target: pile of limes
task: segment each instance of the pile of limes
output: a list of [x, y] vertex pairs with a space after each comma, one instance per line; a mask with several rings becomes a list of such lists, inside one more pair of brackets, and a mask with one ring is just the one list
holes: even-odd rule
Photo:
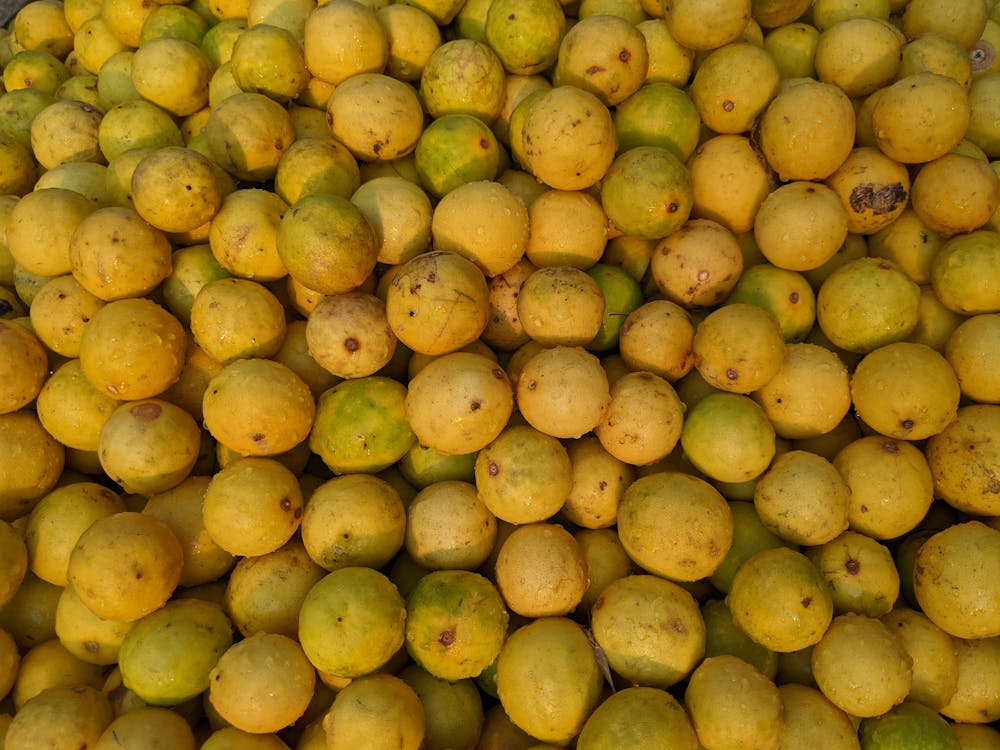
[[4, 750], [382, 750], [654, 750], [997, 750], [1000, 746], [1000, 46], [1000, 2], [977, 0], [27, 0], [0, 32], [0, 741]]

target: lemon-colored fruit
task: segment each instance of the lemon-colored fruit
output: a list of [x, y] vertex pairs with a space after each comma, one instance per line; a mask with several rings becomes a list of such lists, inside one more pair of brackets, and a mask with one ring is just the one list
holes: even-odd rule
[[575, 86], [563, 85], [539, 92], [532, 102], [531, 96], [520, 105], [531, 104], [526, 110], [519, 138], [515, 137], [513, 121], [511, 131], [511, 148], [516, 155], [519, 149], [524, 157], [523, 166], [544, 183], [555, 189], [576, 190], [591, 187], [601, 180], [614, 160], [617, 147], [617, 140], [612, 116], [606, 105], [595, 95]]
[[933, 498], [933, 481], [928, 462], [920, 450], [907, 441], [872, 435], [856, 439], [842, 448], [832, 460], [851, 488], [849, 517], [851, 529], [879, 539], [894, 539], [914, 529], [929, 509]]
[[216, 580], [230, 570], [235, 562], [234, 556], [216, 543], [206, 529], [202, 512], [203, 499], [212, 477], [195, 475], [190, 476], [174, 488], [150, 496], [143, 507], [142, 512], [154, 515], [165, 521], [178, 537], [184, 548], [184, 565], [179, 585], [184, 586], [193, 586], [206, 584]]
[[910, 691], [907, 699], [921, 703], [935, 710], [940, 710], [955, 694], [958, 684], [958, 661], [951, 637], [937, 626], [923, 613], [905, 606], [898, 606], [880, 618], [899, 638], [912, 659], [912, 675]]
[[888, 547], [870, 537], [851, 531], [846, 531], [832, 540], [806, 551], [807, 555], [821, 571], [831, 586], [835, 612], [839, 614], [850, 612], [875, 617], [885, 615], [895, 606], [900, 590], [900, 577]]
[[295, 476], [289, 469], [273, 458], [253, 456], [237, 460], [221, 469], [214, 475], [205, 489], [202, 514], [206, 531], [216, 544], [234, 555], [251, 556], [273, 552], [285, 544], [300, 526], [303, 513], [303, 502], [300, 488]]
[[304, 24], [303, 35], [304, 59], [309, 72], [313, 75], [336, 86], [356, 74], [381, 71], [388, 60], [388, 37], [373, 8], [350, 0], [335, 0], [309, 14]]
[[[40, 289], [33, 299], [30, 311], [32, 331], [47, 348], [65, 357], [79, 357], [83, 331], [86, 325], [96, 312], [104, 305], [104, 301], [89, 292], [70, 274], [53, 278]], [[32, 371], [30, 365], [19, 369], [20, 377], [24, 377]], [[17, 382], [12, 377], [11, 384]]]
[[402, 546], [405, 527], [405, 520], [402, 502], [394, 488], [382, 479], [366, 474], [359, 474], [332, 478], [312, 491], [301, 522], [302, 540], [311, 559], [326, 570], [332, 570], [353, 565], [366, 565], [375, 568], [383, 567]]
[[106, 619], [133, 621], [159, 608], [169, 598], [179, 581], [184, 551], [177, 537], [163, 521], [152, 516], [126, 510], [96, 520], [81, 534], [69, 558], [67, 581], [84, 604], [95, 614]]
[[114, 718], [109, 700], [99, 689], [89, 686], [60, 686], [44, 691], [25, 704], [16, 714], [7, 729], [5, 737], [5, 746], [15, 750], [27, 750], [41, 742], [56, 748], [78, 746], [82, 742], [92, 746]]
[[619, 154], [609, 166], [602, 179], [600, 193], [602, 205], [611, 221], [621, 233], [653, 239], [666, 237], [680, 228], [687, 221], [693, 206], [693, 192], [691, 178], [681, 161], [669, 149], [659, 146], [638, 146]]
[[[906, 342], [895, 342], [881, 347], [866, 355], [857, 366], [851, 380], [852, 400], [859, 417], [872, 428], [887, 436], [909, 440], [920, 440], [942, 431], [955, 417], [961, 393], [956, 375], [944, 356], [925, 345]], [[884, 394], [887, 387], [893, 388], [894, 397], [890, 403], [885, 402]], [[912, 373], [903, 384], [898, 382], [899, 372]]]
[[955, 692], [949, 702], [941, 709], [940, 713], [953, 721], [984, 724], [995, 722], [1000, 714], [1000, 708], [995, 697], [995, 687], [1000, 677], [997, 667], [997, 654], [1000, 649], [1000, 640], [996, 637], [961, 639], [955, 642], [955, 651], [958, 663], [959, 682]]
[[223, 199], [223, 191], [216, 173], [217, 167], [207, 158], [195, 150], [182, 146], [165, 146], [150, 153], [137, 163], [131, 179], [132, 203], [137, 213], [151, 225], [165, 232], [185, 232], [193, 230], [208, 222], [217, 212]]
[[607, 375], [596, 356], [579, 347], [557, 346], [539, 351], [526, 362], [517, 381], [516, 396], [519, 410], [527, 422], [536, 429], [557, 438], [577, 438], [594, 429], [600, 420], [610, 400], [610, 393]]
[[886, 156], [874, 147], [864, 146], [854, 149], [840, 167], [825, 182], [838, 196], [846, 211], [848, 231], [855, 234], [871, 235], [893, 224], [906, 208], [911, 200], [911, 182], [909, 173], [904, 165]]
[[607, 106], [615, 106], [639, 89], [645, 80], [649, 58], [645, 38], [632, 22], [615, 14], [600, 13], [592, 15], [583, 15], [567, 29], [560, 42], [553, 72], [553, 85], [558, 86], [571, 85], [594, 94]]
[[825, 544], [847, 529], [850, 489], [831, 462], [822, 457], [808, 451], [792, 450], [779, 456], [757, 482], [754, 491], [753, 501], [762, 523], [781, 538], [793, 543], [811, 546]]
[[820, 572], [804, 554], [788, 547], [780, 546], [759, 551], [747, 559], [736, 571], [726, 600], [736, 624], [756, 642], [776, 652], [787, 653], [813, 646], [823, 637], [833, 618], [832, 595]]
[[765, 48], [746, 42], [733, 42], [709, 52], [699, 65], [688, 90], [705, 126], [717, 134], [738, 134], [748, 131], [756, 118], [778, 92], [781, 71], [771, 55]]
[[571, 463], [568, 453], [558, 439], [529, 425], [515, 424], [506, 427], [491, 441], [479, 451], [475, 463], [475, 476], [479, 499], [498, 519], [517, 524], [540, 522], [552, 517], [564, 504], [572, 488]]
[[70, 555], [80, 536], [96, 519], [126, 510], [120, 497], [109, 489], [93, 482], [78, 482], [62, 485], [43, 496], [28, 515], [24, 531], [24, 542], [30, 556], [31, 570], [42, 579], [60, 586], [66, 586], [66, 571]]
[[753, 666], [770, 679], [775, 680], [778, 664], [778, 654], [755, 642], [735, 624], [730, 611], [724, 599], [709, 599], [701, 604], [700, 609], [706, 630], [705, 657], [712, 657], [726, 654], [736, 656]]
[[755, 305], [743, 303], [731, 303], [711, 311], [696, 327], [693, 343], [694, 366], [708, 383], [721, 390], [739, 394], [750, 393], [767, 384], [781, 369], [785, 353], [784, 337], [776, 320], [769, 312]]
[[542, 72], [556, 62], [560, 43], [566, 31], [566, 19], [561, 4], [552, 0], [546, 0], [527, 4], [508, 2], [492, 3], [486, 15], [484, 39], [497, 54], [508, 73], [516, 75], [531, 75]]
[[[267, 456], [279, 454], [291, 449], [306, 439], [313, 424], [316, 406], [309, 387], [288, 367], [276, 361], [258, 358], [238, 359], [223, 367], [209, 382], [203, 399], [204, 425], [216, 440], [243, 455], [254, 456]], [[254, 393], [252, 404], [247, 401], [248, 393]]]
[[767, 469], [776, 452], [775, 431], [760, 406], [749, 397], [738, 393], [718, 392], [704, 397], [688, 411], [682, 429], [680, 441], [686, 457], [701, 471], [714, 480], [725, 482], [743, 482], [757, 477]]
[[375, 177], [358, 186], [350, 199], [361, 211], [374, 229], [379, 242], [378, 261], [387, 264], [401, 264], [429, 248], [431, 239], [431, 227], [433, 211], [429, 197], [419, 186], [401, 177]]
[[774, 188], [769, 167], [758, 158], [755, 147], [745, 134], [723, 134], [713, 136], [702, 141], [687, 160], [686, 165], [691, 177], [693, 198], [691, 217], [713, 219], [737, 235], [753, 229], [756, 214], [761, 203]]
[[330, 572], [311, 587], [302, 603], [299, 615], [298, 638], [308, 658], [318, 670], [338, 676], [354, 678], [372, 673], [384, 665], [403, 646], [406, 611], [404, 602], [395, 586], [385, 575], [374, 569], [354, 566]]
[[996, 506], [993, 489], [993, 473], [997, 458], [992, 449], [992, 435], [1000, 413], [992, 404], [970, 404], [961, 407], [954, 421], [927, 442], [926, 453], [934, 480], [935, 492], [955, 508], [976, 515], [994, 515]]
[[649, 261], [649, 271], [658, 288], [667, 299], [686, 308], [710, 307], [724, 300], [738, 282], [744, 263], [737, 239], [724, 224], [709, 218], [693, 218], [657, 242]]
[[679, 682], [688, 676], [705, 654], [706, 640], [705, 626], [693, 596], [677, 583], [653, 575], [631, 574], [610, 582], [596, 599], [590, 613], [594, 638], [614, 671], [633, 684], [651, 687], [666, 688]]
[[405, 398], [406, 416], [419, 441], [446, 453], [466, 453], [484, 447], [498, 435], [507, 422], [513, 407], [513, 395], [510, 383], [502, 368], [486, 356], [467, 352], [453, 352], [433, 360], [410, 381]]
[[431, 222], [431, 239], [436, 250], [454, 252], [475, 262], [487, 277], [491, 278], [508, 271], [521, 259], [528, 248], [531, 221], [526, 207], [519, 197], [500, 182], [489, 180], [467, 182], [449, 191], [434, 207]]
[[695, 329], [691, 316], [683, 307], [671, 301], [654, 299], [645, 302], [627, 316], [620, 330], [618, 352], [625, 362], [632, 370], [645, 370], [661, 376], [671, 382], [677, 382], [693, 368], [693, 340]]
[[1000, 317], [995, 314], [983, 314], [972, 316], [963, 320], [948, 339], [945, 351], [945, 356], [955, 372], [962, 394], [980, 403], [997, 403], [1000, 399], [998, 385], [990, 374], [995, 368], [990, 364], [996, 350], [990, 343], [997, 334], [997, 327]]
[[694, 581], [712, 574], [722, 562], [732, 543], [734, 530], [732, 513], [721, 494], [707, 482], [693, 475], [667, 471], [652, 473], [634, 481], [624, 492], [617, 515], [619, 537], [629, 556], [641, 567], [649, 572], [679, 581]]
[[35, 400], [43, 386], [48, 374], [48, 360], [44, 349], [37, 336], [27, 329], [15, 323], [0, 319], [0, 347], [5, 353], [4, 363], [0, 368], [3, 385], [0, 389], [0, 412], [5, 414], [15, 412]]
[[426, 730], [426, 716], [418, 695], [404, 680], [392, 675], [378, 674], [359, 678], [353, 681], [339, 692], [323, 721], [329, 750], [345, 750], [364, 745], [376, 750], [418, 750], [422, 745]]
[[156, 396], [177, 380], [184, 363], [186, 340], [181, 323], [164, 309], [150, 300], [141, 298], [116, 300], [101, 307], [87, 324], [80, 341], [80, 363], [87, 378], [97, 390], [118, 400], [134, 400]]
[[921, 166], [914, 180], [911, 204], [915, 213], [927, 227], [945, 237], [970, 232], [985, 226], [1000, 205], [1000, 181], [988, 162], [978, 158], [958, 153], [947, 153]]
[[421, 667], [440, 679], [452, 681], [476, 677], [495, 661], [505, 641], [509, 616], [497, 587], [486, 578], [474, 572], [462, 570], [440, 570], [428, 573], [419, 579], [407, 599], [407, 615], [405, 641], [407, 651]]
[[747, 0], [729, 0], [717, 3], [706, 3], [699, 0], [680, 0], [663, 4], [663, 16], [672, 37], [681, 45], [693, 50], [708, 50], [717, 48], [738, 39], [746, 27], [751, 17], [751, 2]]
[[528, 259], [538, 267], [567, 266], [588, 270], [600, 260], [609, 234], [608, 218], [598, 199], [588, 192], [582, 191], [545, 190], [532, 201], [528, 211], [528, 237], [523, 249]]
[[526, 333], [544, 346], [584, 346], [593, 340], [600, 330], [605, 309], [605, 301], [600, 287], [596, 281], [584, 271], [576, 267], [559, 265], [539, 268], [531, 273], [524, 281], [517, 300], [517, 313]]
[[295, 140], [296, 136], [291, 116], [283, 106], [263, 94], [252, 92], [240, 92], [228, 97], [212, 108], [205, 125], [206, 146], [214, 161], [235, 178], [249, 182], [261, 182], [274, 178], [282, 156]]
[[[333, 136], [350, 149], [357, 158], [366, 161], [392, 160], [407, 155], [416, 147], [423, 125], [423, 115], [417, 95], [412, 86], [382, 73], [357, 73], [335, 87], [326, 104], [327, 117]], [[374, 127], [373, 123], [386, 123], [382, 128]]]
[[864, 96], [894, 80], [900, 67], [901, 49], [905, 40], [897, 28], [884, 19], [861, 15], [842, 19], [822, 29], [816, 47], [814, 61], [817, 79], [834, 84], [852, 98]]
[[[195, 750], [195, 737], [191, 726], [180, 713], [163, 707], [151, 706], [143, 706], [127, 712], [118, 716], [109, 724], [93, 746], [97, 750], [115, 750], [123, 745], [144, 748], [148, 750]], [[183, 6], [164, 6], [168, 7], [185, 7]]]
[[152, 398], [120, 403], [101, 428], [97, 450], [100, 464], [105, 473], [127, 492], [142, 494], [161, 492], [176, 486], [190, 474], [198, 458], [201, 445], [201, 430], [191, 415], [172, 403], [161, 399]]
[[94, 106], [75, 100], [63, 99], [53, 101], [41, 110], [31, 122], [30, 131], [31, 148], [36, 160], [43, 167], [49, 170], [65, 163], [86, 162], [103, 163], [104, 159], [99, 146], [99, 128], [101, 113]]
[[20, 710], [31, 699], [48, 689], [61, 686], [86, 686], [98, 688], [102, 685], [102, 666], [81, 660], [71, 652], [58, 639], [51, 639], [35, 644], [21, 656], [17, 677], [10, 695], [14, 708]]
[[887, 87], [877, 100], [871, 114], [876, 143], [883, 152], [892, 159], [907, 164], [923, 163], [935, 159], [954, 148], [964, 136], [970, 121], [971, 107], [963, 87], [953, 79], [937, 73], [923, 72], [904, 77]]
[[579, 604], [587, 588], [588, 572], [582, 550], [572, 535], [560, 525], [551, 523], [535, 523], [520, 525], [501, 543], [495, 565], [496, 585], [508, 607], [514, 612], [526, 617], [543, 617], [568, 615]]
[[443, 750], [450, 748], [474, 747], [478, 741], [484, 725], [483, 699], [473, 680], [469, 678], [456, 681], [449, 681], [434, 676], [416, 664], [410, 664], [397, 675], [416, 692], [424, 709], [426, 723], [424, 745], [429, 750], [436, 748]]
[[853, 147], [856, 127], [854, 110], [847, 95], [834, 85], [814, 80], [803, 80], [781, 90], [761, 115], [759, 136], [762, 150], [768, 163], [784, 181], [825, 179], [843, 163]]
[[29, 563], [26, 545], [22, 536], [9, 522], [3, 520], [0, 524], [0, 538], [4, 540], [3, 551], [0, 555], [0, 607], [6, 605], [15, 595], [29, 568]]
[[764, 47], [773, 57], [778, 67], [782, 80], [797, 78], [811, 78], [815, 76], [815, 52], [820, 32], [816, 27], [801, 21], [793, 21], [773, 28], [765, 34]]
[[780, 268], [796, 271], [806, 271], [819, 267], [833, 257], [846, 240], [850, 223], [850, 215], [834, 190], [826, 186], [803, 180], [796, 180], [782, 185], [767, 195], [761, 203], [753, 225], [754, 237], [761, 252], [767, 260]]
[[6, 239], [7, 248], [14, 261], [30, 272], [45, 276], [59, 276], [70, 272], [72, 266], [69, 253], [70, 239], [80, 221], [96, 209], [96, 205], [84, 195], [66, 188], [48, 188], [30, 192], [19, 200], [12, 208], [7, 222]]
[[[107, 301], [148, 294], [170, 274], [172, 246], [164, 233], [149, 224], [132, 208], [110, 206], [95, 209], [81, 221], [71, 239], [69, 249], [72, 274], [85, 289], [101, 299]], [[106, 238], [113, 235], [119, 238], [118, 243], [108, 243]]]
[[805, 750], [819, 743], [836, 750], [859, 750], [860, 746], [856, 729], [850, 717], [832, 703], [816, 688], [808, 685], [791, 682], [778, 685], [784, 709], [784, 722], [780, 746], [789, 750]]
[[[473, 262], [455, 252], [433, 251], [418, 255], [402, 265], [392, 279], [386, 292], [386, 313], [394, 332], [401, 342], [413, 351], [431, 355], [438, 355], [456, 351], [476, 340], [485, 328], [488, 312], [488, 290], [484, 274]], [[442, 299], [450, 299], [450, 303], [442, 304]]]
[[603, 677], [590, 641], [581, 626], [568, 618], [550, 617], [535, 620], [514, 631], [506, 640], [498, 658], [496, 680], [501, 704], [514, 724], [538, 740], [566, 744], [579, 733], [587, 718], [601, 700]]
[[755, 667], [734, 655], [720, 655], [707, 658], [693, 671], [684, 694], [684, 700], [694, 728], [702, 745], [708, 747], [737, 747], [745, 741], [763, 748], [777, 748], [783, 726], [783, 707], [779, 690], [775, 684]]
[[262, 631], [296, 637], [298, 628], [298, 614], [303, 599], [313, 584], [323, 577], [325, 571], [310, 558], [300, 538], [294, 537], [275, 552], [260, 556], [240, 558], [230, 572], [224, 597], [224, 608], [243, 636]]
[[903, 19], [903, 30], [909, 37], [915, 37], [930, 31], [947, 33], [959, 40], [967, 49], [973, 46], [980, 37], [988, 17], [978, 3], [965, 1], [958, 3], [947, 11], [926, 0], [920, 0], [904, 10]]
[[950, 310], [965, 315], [1000, 311], [1000, 301], [990, 291], [990, 284], [984, 281], [992, 276], [992, 258], [1000, 248], [1000, 235], [991, 229], [980, 229], [947, 239], [933, 259], [931, 265], [931, 284], [939, 300]]
[[849, 714], [862, 717], [880, 716], [904, 700], [909, 692], [912, 674], [912, 659], [893, 632], [879, 620], [860, 614], [848, 613], [835, 617], [827, 631], [813, 649], [811, 658], [813, 673], [819, 688], [830, 701]]
[[822, 283], [817, 294], [817, 321], [823, 332], [833, 344], [848, 351], [867, 353], [881, 346], [903, 340], [916, 326], [920, 289], [900, 268], [890, 261], [880, 258], [866, 257], [848, 261], [830, 274]]
[[62, 472], [65, 462], [66, 448], [48, 433], [36, 415], [26, 409], [0, 416], [0, 444], [3, 448], [0, 460], [0, 519], [12, 521], [30, 512], [39, 499], [55, 486]]
[[259, 632], [232, 645], [221, 655], [209, 674], [208, 698], [213, 708], [223, 720], [244, 731], [259, 733], [275, 732], [295, 722], [304, 714], [314, 693], [316, 673], [297, 641], [284, 635]]
[[997, 598], [997, 578], [992, 569], [998, 557], [991, 552], [1000, 541], [1000, 531], [977, 521], [966, 521], [936, 533], [925, 542], [918, 551], [914, 571], [914, 591], [923, 612], [944, 631], [959, 638], [990, 638], [997, 635], [998, 626], [993, 605]]
[[137, 621], [124, 637], [119, 653], [119, 663], [123, 685], [148, 705], [173, 706], [199, 695], [209, 687], [211, 669], [233, 642], [231, 622], [218, 604], [199, 599], [175, 599]]

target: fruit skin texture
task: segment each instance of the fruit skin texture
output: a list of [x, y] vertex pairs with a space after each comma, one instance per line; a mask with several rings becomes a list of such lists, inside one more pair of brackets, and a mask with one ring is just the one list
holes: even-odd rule
[[862, 750], [892, 750], [919, 747], [928, 750], [960, 750], [961, 744], [946, 720], [930, 708], [914, 701], [907, 701], [878, 717], [862, 719], [859, 729], [859, 735]]
[[515, 631], [506, 641], [498, 659], [496, 679], [501, 703], [514, 723], [540, 740], [551, 743], [565, 744], [578, 734], [587, 718], [600, 701], [604, 679], [589, 639], [580, 625], [564, 617], [547, 617], [534, 620]]

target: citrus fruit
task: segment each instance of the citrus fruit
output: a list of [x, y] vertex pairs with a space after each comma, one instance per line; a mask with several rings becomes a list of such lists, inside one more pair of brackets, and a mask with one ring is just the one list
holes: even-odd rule
[[722, 495], [706, 481], [690, 474], [667, 471], [657, 471], [635, 480], [624, 492], [618, 510], [617, 520], [619, 536], [626, 551], [636, 564], [651, 573], [679, 581], [694, 581], [712, 574], [719, 566], [730, 548], [734, 534], [733, 517]]
[[327, 480], [313, 490], [302, 514], [301, 529], [302, 540], [311, 559], [327, 571], [354, 565], [367, 565], [373, 568], [381, 568], [402, 547], [405, 523], [402, 501], [396, 491], [388, 482], [367, 474], [352, 474]]
[[499, 654], [507, 633], [508, 614], [498, 590], [488, 579], [474, 572], [461, 570], [431, 571], [419, 579], [407, 598], [405, 642], [407, 651], [418, 664], [434, 676], [451, 681], [475, 677], [492, 664]]
[[895, 606], [900, 590], [900, 577], [888, 547], [870, 537], [851, 531], [844, 531], [832, 540], [807, 550], [806, 554], [823, 574], [831, 587], [835, 613], [840, 614], [851, 612], [876, 618], [885, 615]]
[[166, 604], [137, 621], [126, 634], [120, 647], [118, 663], [122, 673], [123, 684], [148, 705], [173, 706], [198, 695], [209, 688], [211, 668], [232, 643], [231, 623], [218, 604], [196, 599], [179, 599]]
[[739, 482], [755, 479], [767, 469], [776, 452], [775, 431], [761, 408], [751, 397], [736, 393], [716, 392], [704, 397], [687, 412], [682, 428], [680, 442], [686, 457], [700, 471], [714, 480], [725, 482]]
[[405, 603], [393, 583], [383, 574], [372, 568], [350, 566], [330, 572], [311, 587], [303, 600], [299, 614], [298, 637], [308, 659], [319, 670], [338, 676], [354, 678], [369, 674], [379, 669], [404, 645]]
[[578, 735], [587, 718], [600, 702], [604, 680], [590, 641], [582, 627], [572, 620], [562, 617], [544, 617], [532, 621], [511, 633], [503, 645], [497, 662], [496, 682], [501, 704], [513, 723], [538, 740], [565, 744]]
[[[222, 653], [209, 673], [208, 701], [223, 720], [244, 731], [259, 733], [275, 732], [295, 722], [305, 713], [313, 696], [316, 679], [315, 668], [308, 660], [297, 641], [284, 635], [259, 632], [235, 643]], [[275, 683], [281, 687], [275, 690]]]
[[706, 747], [732, 747], [744, 742], [749, 742], [758, 747], [776, 747], [783, 727], [783, 707], [779, 691], [775, 683], [750, 664], [734, 655], [720, 655], [706, 658], [693, 670], [684, 693], [684, 701], [701, 744]]
[[778, 653], [787, 653], [813, 646], [823, 637], [833, 617], [832, 595], [820, 572], [804, 554], [788, 547], [779, 546], [761, 550], [751, 556], [736, 570], [726, 599], [735, 623], [756, 642]]
[[613, 671], [631, 683], [649, 687], [666, 688], [681, 681], [689, 675], [705, 654], [706, 642], [705, 625], [693, 596], [675, 582], [648, 574], [630, 574], [610, 582], [597, 598], [590, 612], [593, 635]]
[[966, 521], [935, 533], [918, 550], [914, 568], [914, 592], [923, 612], [944, 631], [959, 638], [989, 638], [997, 635], [998, 625], [993, 604], [997, 597], [997, 579], [992, 570], [997, 557], [990, 552], [1000, 541], [1000, 531], [977, 521]]
[[363, 745], [376, 750], [418, 750], [422, 745], [426, 730], [425, 710], [416, 691], [400, 678], [389, 674], [375, 674], [355, 679], [338, 693], [330, 709], [322, 719], [329, 750], [345, 750]]
[[586, 591], [589, 575], [582, 550], [571, 533], [557, 523], [532, 523], [518, 526], [500, 545], [494, 567], [494, 575], [497, 587], [510, 610], [525, 617], [565, 616], [576, 608]]
[[[859, 417], [874, 429], [888, 436], [902, 439], [919, 440], [940, 432], [955, 418], [960, 396], [959, 383], [951, 367], [943, 356], [926, 345], [906, 342], [895, 342], [881, 347], [866, 355], [857, 366], [851, 380], [852, 399]], [[912, 372], [905, 385], [897, 383], [892, 386], [896, 397], [889, 405], [882, 396], [888, 384], [887, 376], [894, 381], [899, 372]]]

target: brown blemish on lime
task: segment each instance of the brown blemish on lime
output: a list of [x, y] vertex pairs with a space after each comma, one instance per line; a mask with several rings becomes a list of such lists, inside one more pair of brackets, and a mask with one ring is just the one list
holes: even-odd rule
[[151, 421], [159, 417], [162, 413], [162, 406], [156, 403], [146, 402], [132, 406], [129, 413], [138, 420], [146, 422]]

